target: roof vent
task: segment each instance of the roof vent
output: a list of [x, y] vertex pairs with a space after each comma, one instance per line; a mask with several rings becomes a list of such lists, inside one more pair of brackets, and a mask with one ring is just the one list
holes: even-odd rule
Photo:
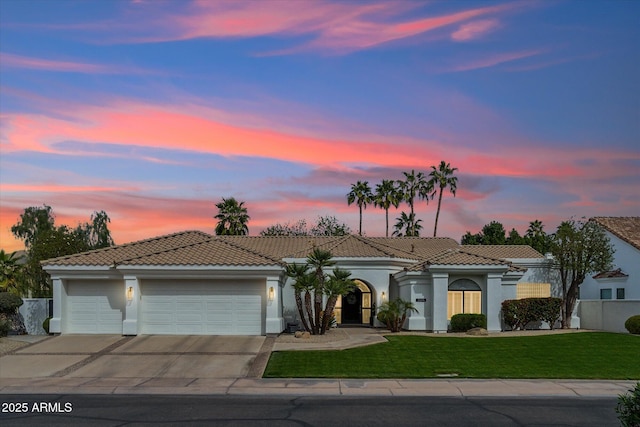
[[411, 244], [411, 252], [413, 253], [415, 249], [415, 248], [414, 244]]

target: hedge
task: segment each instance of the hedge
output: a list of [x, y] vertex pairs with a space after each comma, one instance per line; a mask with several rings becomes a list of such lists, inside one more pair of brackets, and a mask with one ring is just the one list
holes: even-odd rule
[[465, 332], [471, 329], [478, 327], [485, 328], [486, 330], [487, 324], [487, 320], [485, 314], [456, 314], [451, 317], [450, 323], [452, 332]]
[[0, 292], [0, 313], [7, 314], [14, 314], [19, 307], [23, 304], [22, 298], [16, 295], [12, 294], [8, 292]]
[[632, 334], [636, 334], [636, 335], [640, 334], [640, 315], [636, 315], [629, 317], [625, 322], [625, 328]]
[[549, 324], [551, 330], [555, 323], [559, 319], [561, 312], [562, 298], [527, 298], [517, 300], [506, 300], [502, 302], [502, 312], [504, 322], [514, 330], [519, 328], [524, 329], [528, 323], [532, 322], [543, 321]]

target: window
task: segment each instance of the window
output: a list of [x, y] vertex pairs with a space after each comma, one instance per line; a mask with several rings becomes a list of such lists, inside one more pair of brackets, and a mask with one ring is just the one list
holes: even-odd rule
[[471, 280], [465, 279], [460, 279], [453, 282], [449, 287], [448, 296], [447, 315], [448, 321], [454, 314], [469, 313], [482, 313], [482, 293], [480, 288], [476, 283]]
[[616, 298], [619, 299], [625, 299], [625, 288], [617, 288], [616, 291]]
[[612, 289], [608, 288], [606, 289], [601, 289], [600, 292], [600, 299], [612, 299]]
[[550, 283], [518, 283], [516, 289], [517, 294], [515, 299], [534, 298], [547, 298], [551, 296], [551, 287]]

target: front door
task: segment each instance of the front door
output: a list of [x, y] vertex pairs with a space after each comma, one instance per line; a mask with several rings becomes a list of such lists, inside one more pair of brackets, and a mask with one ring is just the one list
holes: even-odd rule
[[362, 324], [362, 291], [356, 287], [354, 290], [345, 296], [342, 297], [342, 324]]

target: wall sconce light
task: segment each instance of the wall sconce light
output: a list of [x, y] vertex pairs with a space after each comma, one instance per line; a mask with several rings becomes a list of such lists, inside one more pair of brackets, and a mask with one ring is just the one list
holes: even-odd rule
[[386, 301], [386, 293], [383, 291], [381, 294], [381, 299], [383, 302]]
[[127, 301], [132, 301], [133, 299], [134, 294], [134, 290], [132, 286], [131, 286], [127, 288], [126, 295]]
[[269, 301], [273, 301], [275, 296], [275, 292], [274, 287], [270, 287], [269, 290], [268, 295], [268, 299]]

